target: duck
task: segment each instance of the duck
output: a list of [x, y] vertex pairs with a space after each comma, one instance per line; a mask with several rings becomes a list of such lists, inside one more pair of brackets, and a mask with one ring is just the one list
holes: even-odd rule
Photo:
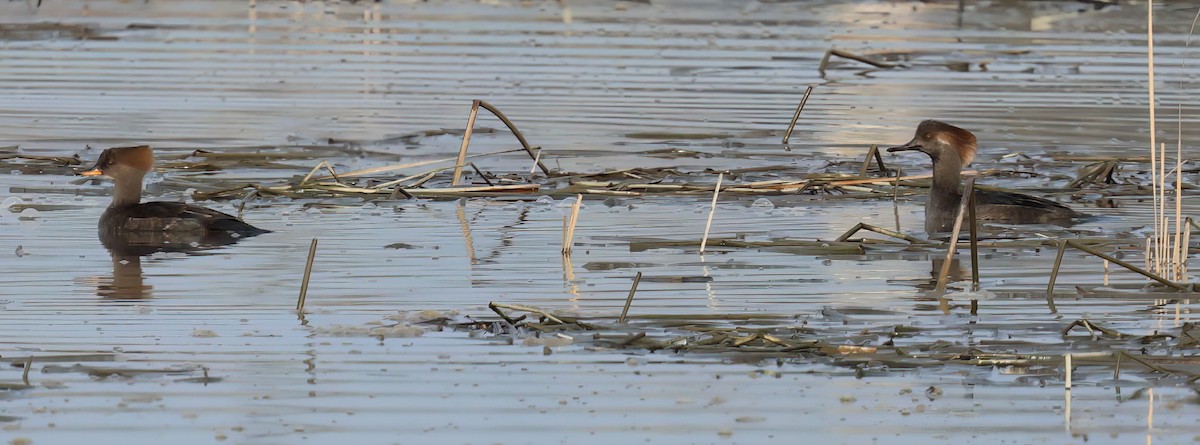
[[227, 244], [241, 238], [263, 234], [271, 231], [253, 226], [229, 214], [186, 203], [161, 201], [141, 202], [142, 185], [145, 175], [153, 169], [154, 161], [153, 150], [148, 145], [109, 148], [102, 152], [94, 166], [77, 174], [84, 176], [105, 176], [113, 180], [112, 201], [100, 218], [98, 225], [101, 240], [107, 247], [118, 246], [126, 250], [142, 251], [155, 246], [209, 244]]
[[[933, 164], [932, 184], [927, 202], [924, 225], [926, 233], [932, 234], [952, 231], [962, 197], [962, 170], [975, 159], [978, 138], [968, 130], [936, 120], [925, 120], [919, 124], [912, 139], [903, 145], [887, 148], [888, 153], [918, 151], [929, 156]], [[1057, 202], [1042, 198], [1013, 192], [977, 188], [975, 192], [977, 220], [1011, 224], [1045, 224], [1069, 227], [1079, 220], [1089, 216]]]

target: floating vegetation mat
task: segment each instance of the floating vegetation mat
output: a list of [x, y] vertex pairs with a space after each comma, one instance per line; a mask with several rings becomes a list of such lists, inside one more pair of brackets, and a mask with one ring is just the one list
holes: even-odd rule
[[860, 378], [887, 373], [933, 370], [958, 373], [970, 383], [1023, 382], [1043, 385], [1071, 380], [1095, 383], [1120, 380], [1122, 373], [1141, 381], [1153, 381], [1164, 384], [1195, 384], [1200, 378], [1200, 325], [1185, 322], [1180, 328], [1144, 333], [1122, 332], [1092, 320], [991, 324], [982, 316], [953, 313], [933, 327], [864, 321], [864, 317], [903, 316], [873, 309], [825, 308], [818, 314], [661, 314], [631, 315], [623, 322], [613, 317], [586, 317], [562, 314], [530, 306], [492, 302], [489, 306], [497, 316], [468, 316], [453, 312], [426, 311], [411, 315], [390, 316], [367, 327], [314, 328], [318, 337], [362, 336], [383, 338], [410, 337], [432, 330], [465, 331], [470, 337], [500, 341], [504, 344], [544, 347], [544, 354], [553, 354], [556, 347], [573, 346], [595, 351], [620, 351], [636, 356], [652, 354], [700, 355], [771, 367], [787, 366], [843, 368]]

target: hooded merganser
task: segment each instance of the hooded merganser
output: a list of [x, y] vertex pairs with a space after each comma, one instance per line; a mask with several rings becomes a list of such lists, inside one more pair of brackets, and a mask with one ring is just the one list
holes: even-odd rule
[[[929, 199], [926, 204], [925, 229], [928, 234], [951, 231], [957, 215], [962, 193], [960, 189], [962, 169], [972, 161], [976, 152], [976, 136], [967, 130], [935, 120], [925, 120], [919, 124], [913, 139], [904, 145], [888, 148], [887, 152], [919, 151], [930, 156], [933, 162], [932, 186]], [[1069, 227], [1075, 219], [1088, 216], [1054, 201], [1022, 194], [1001, 191], [977, 189], [975, 197], [977, 219], [1012, 224], [1051, 224]]]
[[226, 244], [237, 238], [258, 235], [269, 231], [252, 226], [231, 215], [190, 204], [175, 202], [140, 202], [143, 178], [153, 168], [153, 153], [149, 146], [109, 148], [101, 154], [94, 167], [78, 174], [85, 176], [108, 176], [114, 180], [113, 200], [101, 217], [99, 223], [101, 239], [106, 246], [115, 241], [142, 246], [162, 245], [197, 242], [206, 242], [216, 244]]

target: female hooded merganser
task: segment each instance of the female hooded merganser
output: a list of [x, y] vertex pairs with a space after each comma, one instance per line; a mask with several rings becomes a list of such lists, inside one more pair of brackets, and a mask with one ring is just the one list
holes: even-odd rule
[[197, 206], [178, 202], [140, 202], [143, 177], [153, 168], [153, 155], [150, 146], [135, 146], [105, 149], [92, 169], [79, 173], [84, 176], [108, 176], [114, 180], [113, 201], [100, 218], [99, 225], [101, 240], [108, 246], [111, 240], [141, 245], [190, 243], [190, 241], [226, 244], [237, 238], [258, 235], [269, 231], [252, 226], [231, 215]]
[[[919, 151], [930, 156], [933, 162], [932, 186], [929, 199], [926, 204], [925, 229], [928, 234], [951, 231], [957, 215], [962, 193], [960, 189], [962, 169], [972, 161], [976, 152], [976, 137], [969, 131], [935, 120], [926, 120], [920, 123], [913, 139], [902, 146], [888, 148], [887, 152]], [[1069, 226], [1077, 219], [1088, 216], [1050, 200], [1022, 194], [1000, 191], [977, 189], [975, 197], [977, 219], [1012, 224], [1049, 224]]]

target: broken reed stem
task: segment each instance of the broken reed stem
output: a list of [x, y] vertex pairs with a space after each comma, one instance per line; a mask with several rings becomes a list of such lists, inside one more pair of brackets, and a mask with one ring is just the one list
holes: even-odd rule
[[33, 361], [33, 357], [31, 356], [26, 358], [22, 375], [22, 381], [25, 386], [30, 386], [29, 376], [30, 370], [32, 366]]
[[877, 144], [872, 144], [868, 151], [861, 167], [859, 176], [866, 177], [871, 163], [873, 154], [878, 154], [878, 149]]
[[872, 144], [869, 149], [862, 165], [859, 176], [866, 177], [872, 160], [874, 160], [882, 176], [887, 176], [888, 170], [884, 163], [881, 153], [876, 144]]
[[574, 242], [574, 235], [582, 200], [582, 194], [577, 194], [576, 201], [572, 207], [571, 213], [567, 222], [563, 239], [562, 253], [565, 255], [571, 253]]
[[323, 167], [329, 172], [334, 181], [339, 183], [341, 182], [333, 168], [331, 164], [328, 163], [328, 161], [322, 161], [318, 164], [301, 180], [300, 185], [303, 185], [310, 181], [317, 172]]
[[471, 109], [456, 162], [452, 177], [451, 186], [457, 186], [461, 184], [462, 171], [466, 158], [471, 136], [472, 135], [481, 102], [480, 100], [473, 100]]
[[1056, 312], [1052, 299], [1052, 295], [1056, 279], [1061, 265], [1062, 257], [1066, 247], [1069, 246], [1084, 252], [1101, 258], [1112, 263], [1119, 265], [1131, 271], [1135, 272], [1162, 284], [1180, 291], [1189, 291], [1188, 286], [1173, 282], [1151, 272], [1137, 267], [1129, 263], [1096, 250], [1089, 246], [1084, 245], [1071, 240], [1059, 240], [1059, 252], [1053, 268], [1047, 290], [1047, 297], [1050, 304], [1052, 313]]
[[502, 121], [511, 131], [526, 152], [534, 161], [536, 166], [541, 169], [544, 174], [549, 177], [551, 172], [540, 160], [540, 154], [542, 150], [539, 147], [537, 155], [534, 150], [514, 123], [495, 107], [486, 101], [478, 100], [479, 105], [490, 112]]
[[916, 244], [923, 244], [926, 242], [921, 240], [899, 232], [865, 223], [858, 223], [849, 230], [837, 238], [835, 242], [844, 242], [860, 230], [865, 230], [881, 234], [887, 236], [907, 241]]
[[860, 55], [837, 49], [830, 48], [825, 54], [818, 67], [818, 71], [821, 77], [825, 77], [825, 72], [831, 56], [837, 56], [848, 59], [853, 60], [880, 68], [884, 68], [888, 69], [895, 68], [895, 64], [884, 62], [879, 62]]
[[242, 201], [239, 205], [237, 219], [242, 220], [245, 207], [248, 201], [257, 195], [259, 189], [253, 189], [243, 197]]
[[1165, 285], [1181, 291], [1188, 291], [1187, 286], [1175, 283], [1151, 272], [1139, 268], [1129, 263], [1098, 251], [1089, 246], [1084, 245], [1071, 240], [1064, 241], [1070, 246], [1085, 252], [1104, 259]]
[[533, 174], [535, 173], [540, 162], [540, 158], [542, 151], [539, 147], [533, 161], [533, 165], [531, 166], [529, 174], [531, 179]]
[[[939, 297], [945, 293], [947, 282], [949, 278], [951, 263], [956, 250], [959, 235], [961, 231], [964, 218], [968, 212], [968, 210], [971, 199], [961, 199], [960, 207], [953, 227], [945, 260], [939, 273], [938, 280], [934, 292]], [[970, 178], [966, 183], [964, 190], [965, 192], [973, 195], [975, 178]]]
[[397, 195], [402, 195], [409, 199], [414, 199], [415, 197], [411, 194], [403, 189], [401, 185], [396, 185], [393, 189], [392, 193], [390, 194], [389, 199], [397, 199]]
[[565, 324], [565, 322], [550, 313], [538, 308], [527, 306], [503, 303], [492, 302], [488, 304], [493, 310], [499, 312], [500, 308], [537, 314], [549, 320], [559, 324]]
[[1067, 245], [1067, 240], [1060, 240], [1057, 242], [1058, 248], [1056, 257], [1050, 276], [1046, 292], [1047, 303], [1051, 313], [1053, 314], [1058, 313], [1053, 298], [1053, 292]]
[[791, 135], [803, 109], [814, 87], [810, 84], [806, 89], [804, 94], [796, 109], [788, 127], [782, 140], [782, 144], [788, 144]]
[[310, 279], [317, 246], [318, 242], [317, 238], [313, 238], [310, 247], [301, 286], [297, 303], [296, 308], [297, 311], [303, 311], [305, 304], [307, 291]]
[[1070, 391], [1072, 387], [1072, 355], [1068, 353], [1064, 355], [1065, 378], [1065, 390]]
[[513, 319], [507, 315], [497, 306], [495, 302], [489, 303], [489, 308], [492, 310], [508, 323], [509, 325], [516, 326], [517, 321]]
[[718, 177], [715, 187], [706, 224], [700, 248], [700, 254], [704, 254], [706, 247], [712, 222], [715, 212], [720, 190], [723, 180], [723, 172]]
[[478, 167], [473, 163], [469, 163], [469, 164], [478, 176], [489, 186], [495, 186]]
[[633, 282], [622, 312], [618, 320], [618, 324], [624, 324], [636, 292], [642, 276], [642, 272], [639, 271], [634, 278]]
[[1119, 379], [1120, 372], [1121, 366], [1121, 362], [1123, 354], [1117, 352], [1116, 357], [1116, 362], [1114, 367], [1114, 371], [1113, 378], [1115, 384]]

